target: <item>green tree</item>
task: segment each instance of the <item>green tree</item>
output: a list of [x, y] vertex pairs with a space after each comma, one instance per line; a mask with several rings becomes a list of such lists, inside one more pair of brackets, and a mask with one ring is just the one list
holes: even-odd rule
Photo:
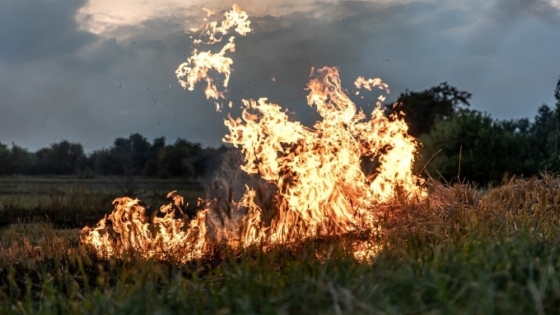
[[422, 134], [430, 132], [437, 119], [444, 120], [449, 120], [460, 106], [469, 106], [469, 100], [472, 96], [470, 92], [461, 91], [455, 87], [451, 86], [445, 82], [436, 86], [420, 92], [414, 92], [407, 90], [401, 94], [396, 102], [391, 106], [387, 108], [390, 113], [397, 113], [402, 112], [405, 114], [404, 118], [409, 128], [409, 134], [417, 138]]
[[11, 150], [11, 158], [13, 162], [12, 165], [14, 174], [25, 174], [29, 173], [31, 169], [35, 166], [37, 162], [34, 154], [30, 152], [26, 149], [16, 145], [17, 144], [12, 144]]
[[423, 171], [424, 165], [430, 175], [437, 178], [442, 177], [447, 180], [455, 180], [459, 174], [461, 180], [466, 180], [484, 184], [492, 183], [499, 184], [505, 176], [515, 174], [521, 175], [532, 170], [531, 164], [523, 164], [528, 162], [528, 156], [527, 147], [522, 144], [527, 142], [527, 136], [519, 131], [517, 124], [522, 127], [527, 123], [523, 121], [518, 124], [511, 122], [504, 122], [495, 121], [488, 115], [474, 110], [460, 109], [447, 120], [438, 118], [431, 132], [420, 137], [422, 144], [416, 168], [417, 172]]
[[121, 163], [116, 156], [114, 149], [102, 149], [94, 152], [93, 157], [95, 159], [94, 166], [95, 173], [102, 175], [125, 175], [125, 172]]
[[76, 173], [77, 169], [77, 163], [78, 159], [84, 156], [84, 153], [82, 145], [78, 143], [72, 143], [66, 140], [60, 141], [62, 142], [51, 144], [50, 148], [42, 148], [35, 153], [36, 161], [37, 161], [35, 165], [30, 171], [30, 173], [35, 174], [67, 175], [72, 175]]
[[165, 137], [160, 137], [154, 139], [149, 149], [148, 156], [147, 160], [144, 166], [143, 173], [144, 176], [153, 177], [157, 176], [160, 177], [165, 177], [170, 176], [164, 168], [164, 160], [166, 152], [166, 142]]
[[559, 108], [560, 106], [560, 79], [559, 79], [556, 86], [554, 93], [555, 98], [557, 102], [556, 103], [556, 108]]
[[166, 172], [172, 176], [196, 177], [196, 175], [193, 163], [199, 155], [202, 149], [201, 144], [199, 143], [193, 143], [179, 137], [176, 141], [174, 145], [167, 146], [165, 149], [165, 154], [162, 161], [162, 165]]
[[0, 175], [12, 175], [14, 170], [13, 169], [12, 162], [11, 153], [8, 147], [4, 144], [0, 143]]
[[150, 144], [147, 139], [138, 133], [136, 133], [129, 136], [129, 138], [131, 149], [131, 157], [132, 167], [134, 175], [140, 175], [144, 169], [146, 163], [150, 157]]
[[558, 114], [545, 104], [544, 104], [539, 107], [530, 130], [530, 144], [531, 152], [530, 157], [534, 162], [539, 170], [552, 170], [557, 164], [558, 159], [555, 153], [556, 130], [557, 126], [557, 120]]

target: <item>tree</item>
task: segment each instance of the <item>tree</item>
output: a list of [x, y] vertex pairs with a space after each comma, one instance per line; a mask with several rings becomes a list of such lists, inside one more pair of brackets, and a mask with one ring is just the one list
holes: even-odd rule
[[29, 171], [33, 174], [65, 175], [72, 175], [76, 173], [77, 169], [77, 163], [78, 159], [85, 155], [84, 153], [82, 145], [78, 143], [71, 143], [65, 140], [58, 143], [51, 144], [50, 148], [42, 148], [35, 153], [37, 164]]
[[13, 166], [11, 165], [12, 161], [11, 157], [11, 153], [7, 146], [4, 144], [0, 143], [0, 175], [12, 175], [13, 173]]
[[150, 144], [147, 139], [138, 133], [136, 133], [129, 136], [129, 138], [131, 149], [131, 156], [130, 156], [132, 163], [133, 173], [136, 175], [140, 175], [144, 169], [146, 163], [150, 157]]
[[[494, 183], [499, 184], [505, 176], [514, 174], [523, 175], [531, 175], [534, 170], [528, 158], [527, 141], [527, 135], [519, 132], [515, 122], [504, 122], [494, 121], [489, 115], [473, 110], [459, 109], [448, 121], [441, 118], [437, 119], [431, 132], [422, 135], [420, 139], [423, 144], [416, 167], [417, 172], [422, 171], [425, 165], [429, 174], [437, 178], [440, 174], [445, 180], [452, 180], [457, 177], [482, 184]], [[526, 122], [522, 121], [518, 125], [523, 127]]]
[[409, 134], [417, 138], [422, 134], [429, 133], [435, 123], [436, 119], [449, 120], [457, 109], [461, 106], [470, 106], [468, 100], [471, 98], [472, 94], [468, 92], [459, 90], [455, 87], [451, 86], [444, 82], [435, 87], [419, 92], [412, 92], [407, 89], [400, 95], [398, 99], [388, 110], [391, 113], [397, 113], [402, 112], [405, 114], [404, 118], [409, 128]]
[[119, 160], [115, 157], [115, 152], [114, 148], [112, 149], [102, 149], [94, 152], [93, 156], [95, 159], [94, 165], [95, 173], [102, 175], [124, 175], [125, 173], [122, 165]]
[[15, 174], [27, 174], [30, 170], [36, 163], [35, 155], [31, 153], [26, 149], [16, 145], [17, 144], [12, 144], [11, 153], [13, 172]]
[[148, 158], [144, 166], [143, 171], [143, 176], [154, 177], [156, 176], [161, 177], [167, 177], [169, 174], [164, 169], [163, 161], [166, 153], [166, 144], [165, 137], [160, 137], [154, 139], [148, 153]]
[[556, 106], [557, 108], [560, 107], [560, 79], [559, 79], [556, 86], [554, 95], [557, 102], [556, 101]]
[[558, 143], [559, 139], [560, 123], [560, 78], [557, 83], [556, 87], [554, 91], [554, 95], [556, 100], [555, 113], [555, 117], [554, 136], [554, 155], [558, 157], [559, 149], [559, 145]]
[[201, 144], [199, 143], [193, 143], [180, 138], [176, 140], [174, 145], [166, 147], [162, 163], [163, 168], [172, 176], [196, 177], [196, 175], [193, 163], [199, 155], [202, 149]]
[[544, 104], [538, 108], [538, 112], [530, 129], [530, 155], [539, 170], [551, 170], [557, 162], [558, 158], [555, 154], [557, 121], [558, 114], [557, 111], [553, 111], [548, 105]]

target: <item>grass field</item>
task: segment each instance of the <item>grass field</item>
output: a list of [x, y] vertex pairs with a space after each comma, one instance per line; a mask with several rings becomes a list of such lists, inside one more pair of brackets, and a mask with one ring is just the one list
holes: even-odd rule
[[132, 191], [150, 204], [162, 201], [167, 191], [177, 189], [189, 200], [203, 193], [200, 184], [186, 181], [156, 181], [102, 178], [89, 180], [66, 178], [0, 178], [1, 211], [0, 248], [0, 314], [335, 314], [554, 314], [560, 311], [560, 179], [545, 174], [541, 179], [513, 180], [507, 185], [485, 191], [465, 185], [446, 186], [430, 183], [430, 197], [421, 204], [397, 203], [381, 207], [380, 223], [383, 233], [375, 240], [382, 250], [369, 262], [357, 262], [349, 251], [349, 244], [362, 238], [359, 234], [332, 238], [307, 240], [272, 249], [264, 253], [258, 247], [235, 252], [219, 246], [204, 259], [179, 266], [168, 262], [129, 260], [100, 261], [79, 244], [78, 229], [86, 224], [92, 224], [111, 210], [111, 199]]
[[147, 179], [132, 177], [99, 177], [91, 179], [80, 179], [73, 177], [58, 177], [0, 177], [0, 226], [16, 223], [39, 222], [51, 223], [58, 228], [77, 228], [82, 227], [86, 224], [94, 224], [106, 213], [112, 209], [112, 201], [118, 197], [126, 196], [139, 198], [153, 210], [157, 210], [160, 206], [168, 201], [166, 196], [169, 191], [176, 190], [191, 204], [195, 205], [198, 197], [202, 197], [203, 191], [202, 184], [197, 181], [181, 179]]

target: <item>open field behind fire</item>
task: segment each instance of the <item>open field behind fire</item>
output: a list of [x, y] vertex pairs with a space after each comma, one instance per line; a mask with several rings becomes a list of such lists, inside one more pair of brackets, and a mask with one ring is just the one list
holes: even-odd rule
[[125, 196], [136, 197], [140, 199], [153, 210], [157, 210], [159, 206], [167, 202], [166, 194], [173, 190], [178, 190], [188, 203], [195, 205], [198, 197], [202, 197], [203, 186], [199, 181], [180, 179], [146, 179], [138, 177], [97, 177], [89, 179], [83, 179], [69, 176], [36, 177], [20, 176], [0, 177], [0, 226], [4, 226], [14, 223], [39, 222], [52, 224], [58, 228], [80, 228], [87, 224], [94, 224], [106, 213], [112, 208], [111, 203], [115, 198]]
[[[560, 256], [558, 246], [560, 239], [560, 179], [549, 175], [537, 180], [513, 180], [509, 184], [484, 192], [465, 185], [446, 186], [430, 183], [429, 197], [419, 205], [403, 201], [380, 206], [380, 226], [383, 232], [375, 238], [381, 251], [367, 263], [354, 260], [349, 244], [364, 237], [358, 233], [328, 238], [302, 240], [287, 246], [274, 247], [264, 253], [258, 245], [237, 251], [218, 246], [204, 258], [181, 265], [165, 262], [135, 260], [132, 256], [127, 260], [100, 260], [80, 244], [77, 227], [49, 221], [41, 211], [56, 211], [54, 202], [39, 201], [53, 188], [61, 195], [60, 212], [73, 208], [76, 213], [74, 219], [96, 217], [111, 212], [111, 203], [105, 194], [122, 193], [118, 185], [99, 179], [83, 182], [70, 179], [2, 179], [1, 184], [4, 197], [9, 190], [15, 199], [35, 198], [40, 206], [15, 207], [4, 199], [2, 217], [17, 217], [9, 211], [33, 214], [0, 228], [0, 314], [371, 314], [539, 314], [556, 313], [560, 305]], [[182, 188], [185, 195], [200, 193], [200, 187], [171, 181], [136, 181], [144, 190], [168, 188], [168, 184]], [[67, 190], [74, 185], [87, 188]]]

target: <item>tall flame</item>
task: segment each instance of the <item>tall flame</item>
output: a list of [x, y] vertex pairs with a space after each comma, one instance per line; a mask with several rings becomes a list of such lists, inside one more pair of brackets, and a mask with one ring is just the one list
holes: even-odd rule
[[[310, 128], [291, 120], [282, 108], [264, 98], [257, 100], [243, 100], [243, 111], [240, 118], [228, 118], [225, 123], [229, 130], [223, 141], [241, 149], [244, 159], [241, 169], [248, 174], [259, 176], [269, 184], [271, 195], [265, 206], [259, 199], [259, 188], [248, 187], [239, 201], [231, 200], [227, 207], [244, 214], [238, 222], [236, 232], [210, 222], [209, 217], [217, 207], [215, 199], [203, 201], [208, 206], [189, 222], [181, 213], [182, 198], [174, 193], [169, 195], [174, 201], [160, 209], [164, 216], [149, 221], [137, 200], [122, 198], [115, 200], [115, 209], [109, 217], [101, 220], [95, 228], [84, 227], [81, 236], [82, 242], [90, 246], [101, 257], [124, 257], [128, 252], [137, 253], [146, 258], [171, 259], [183, 262], [202, 256], [210, 243], [225, 240], [232, 246], [249, 246], [256, 243], [270, 245], [295, 241], [310, 237], [339, 235], [355, 231], [375, 229], [376, 206], [399, 198], [418, 200], [426, 197], [421, 185], [422, 181], [411, 172], [417, 143], [407, 132], [408, 128], [401, 116], [385, 114], [381, 102], [385, 99], [381, 95], [369, 117], [357, 107], [343, 90], [337, 67], [325, 67], [317, 70], [312, 69], [312, 76], [306, 88], [308, 105], [315, 107], [322, 119]], [[219, 53], [193, 51], [193, 55], [180, 65], [176, 73], [180, 84], [191, 91], [198, 81], [207, 81], [206, 96], [217, 100], [225, 97], [208, 74], [213, 70], [225, 76], [222, 85], [227, 87], [233, 59], [224, 56], [226, 51], [233, 52], [234, 40], [231, 36]], [[209, 39], [206, 43], [215, 44], [232, 28], [241, 35], [248, 33], [250, 24], [246, 13], [234, 4], [233, 10], [225, 14], [226, 19], [222, 24], [212, 23], [204, 29], [203, 35]], [[389, 92], [388, 86], [379, 79], [359, 77], [354, 83], [356, 88], [370, 90], [376, 88]], [[364, 257], [361, 251], [357, 257]]]

